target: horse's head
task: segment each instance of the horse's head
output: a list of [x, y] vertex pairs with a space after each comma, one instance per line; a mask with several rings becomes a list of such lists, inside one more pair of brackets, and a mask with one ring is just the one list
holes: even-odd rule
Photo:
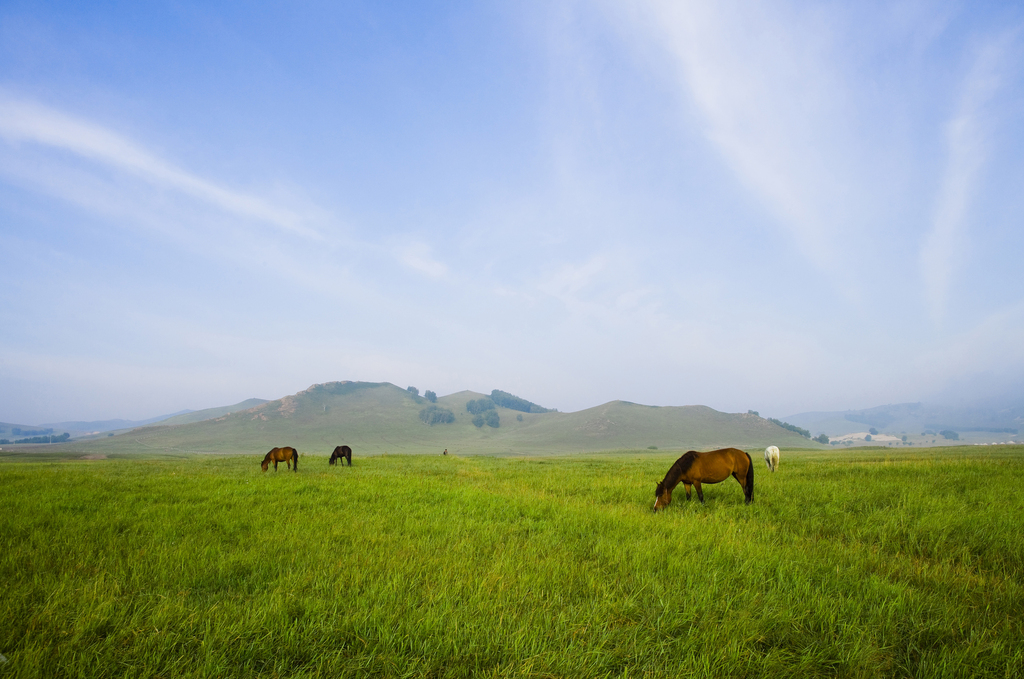
[[671, 492], [665, 489], [664, 481], [659, 483], [656, 488], [656, 501], [653, 508], [655, 512], [666, 507], [671, 501]]
[[261, 464], [261, 467], [264, 472], [268, 471], [269, 465], [269, 460], [265, 459]]

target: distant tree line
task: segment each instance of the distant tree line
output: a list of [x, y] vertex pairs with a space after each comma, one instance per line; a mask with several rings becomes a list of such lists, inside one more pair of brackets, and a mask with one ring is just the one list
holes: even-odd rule
[[830, 440], [826, 434], [823, 433], [818, 436], [811, 440], [813, 440], [822, 444], [829, 444]]
[[768, 418], [769, 421], [785, 429], [796, 433], [806, 438], [810, 439], [811, 435], [810, 431], [774, 418]]
[[939, 432], [939, 435], [943, 436], [946, 440], [959, 440], [959, 435], [956, 431], [950, 430], [944, 430]]
[[453, 423], [455, 419], [454, 413], [449, 409], [435, 405], [431, 405], [421, 410], [419, 414], [420, 419], [428, 425]]
[[51, 428], [35, 430], [24, 430], [18, 427], [14, 427], [11, 431], [12, 435], [17, 436], [26, 436], [49, 435], [55, 431]]
[[551, 412], [551, 410], [540, 406], [527, 400], [516, 396], [510, 393], [495, 389], [491, 393], [490, 398], [496, 405], [513, 410], [529, 413], [542, 413]]
[[[70, 434], [66, 432], [62, 434], [54, 436], [52, 435], [36, 436], [13, 441], [14, 444], [28, 444], [51, 443], [59, 443], [68, 441], [70, 438]], [[0, 439], [0, 445], [11, 444], [12, 441], [5, 439]], [[16, 428], [11, 431], [22, 431]], [[49, 431], [53, 431], [51, 428]]]

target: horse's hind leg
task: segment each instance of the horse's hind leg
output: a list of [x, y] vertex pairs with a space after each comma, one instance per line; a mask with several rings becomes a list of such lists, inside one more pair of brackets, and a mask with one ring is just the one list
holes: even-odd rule
[[745, 478], [740, 476], [739, 472], [733, 472], [732, 475], [740, 485], [745, 497], [745, 504], [750, 504], [752, 500], [752, 490], [746, 482]]

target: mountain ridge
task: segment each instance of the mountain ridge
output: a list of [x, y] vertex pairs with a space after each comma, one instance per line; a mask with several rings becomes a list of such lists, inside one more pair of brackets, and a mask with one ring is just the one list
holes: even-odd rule
[[[466, 403], [490, 396], [465, 390], [430, 400], [387, 382], [338, 381], [315, 384], [294, 394], [198, 422], [176, 424], [161, 422], [98, 441], [79, 443], [77, 447], [121, 451], [140, 450], [173, 452], [262, 453], [274, 446], [292, 445], [302, 452], [328, 454], [337, 444], [351, 445], [357, 454], [413, 453], [494, 454], [548, 454], [620, 449], [702, 449], [731, 446], [749, 448], [773, 444], [782, 447], [814, 447], [818, 445], [750, 413], [722, 413], [706, 406], [648, 406], [616, 400], [574, 413], [548, 412], [523, 412], [496, 405], [499, 426], [475, 425]], [[419, 418], [422, 410], [432, 405], [451, 412], [451, 423], [429, 425]]]

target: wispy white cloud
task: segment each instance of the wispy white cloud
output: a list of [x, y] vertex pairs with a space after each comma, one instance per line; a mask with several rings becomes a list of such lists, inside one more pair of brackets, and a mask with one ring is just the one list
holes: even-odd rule
[[963, 252], [971, 204], [991, 143], [985, 109], [999, 89], [1006, 50], [1016, 35], [1015, 31], [998, 37], [981, 48], [964, 83], [956, 112], [946, 125], [947, 160], [930, 230], [920, 252], [921, 273], [932, 318], [938, 322], [944, 314], [949, 288], [958, 265], [958, 254]]
[[436, 259], [430, 246], [421, 242], [412, 242], [401, 248], [398, 254], [398, 260], [406, 267], [432, 278], [439, 279], [445, 277], [448, 272], [448, 267], [442, 262]]
[[310, 238], [320, 238], [320, 234], [308, 224], [304, 215], [272, 203], [260, 197], [233, 190], [182, 169], [150, 152], [142, 146], [108, 128], [0, 90], [0, 137], [12, 147], [30, 144], [68, 153], [138, 178], [162, 189], [173, 190], [235, 216], [268, 224], [282, 230]]
[[790, 233], [809, 259], [824, 263], [838, 254], [830, 237], [841, 221], [842, 212], [834, 209], [843, 196], [849, 168], [843, 166], [836, 148], [847, 144], [843, 110], [849, 99], [841, 78], [831, 68], [830, 24], [820, 14], [776, 11], [772, 13], [766, 5], [650, 1], [640, 17], [648, 32], [656, 37], [674, 61], [684, 87], [700, 113], [706, 135], [742, 183], [760, 199]]

